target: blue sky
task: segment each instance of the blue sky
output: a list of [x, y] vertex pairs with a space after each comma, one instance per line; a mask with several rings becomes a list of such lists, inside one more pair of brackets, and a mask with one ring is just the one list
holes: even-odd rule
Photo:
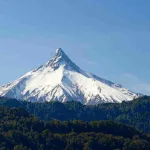
[[0, 70], [0, 85], [8, 83], [29, 71], [48, 61], [55, 53], [55, 49], [61, 47], [72, 60], [83, 69], [110, 80], [119, 83], [132, 90], [137, 92], [141, 92], [145, 94], [150, 94], [150, 16], [150, 0], [126, 0], [122, 1], [118, 0], [46, 0], [1, 0], [0, 3]]

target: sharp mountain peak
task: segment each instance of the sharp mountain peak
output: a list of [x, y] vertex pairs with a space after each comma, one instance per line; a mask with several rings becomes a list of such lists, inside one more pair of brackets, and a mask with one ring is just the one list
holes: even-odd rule
[[70, 69], [69, 68], [77, 71], [78, 73], [80, 69], [68, 56], [69, 55], [65, 55], [67, 54], [61, 49], [63, 48], [59, 48], [55, 50], [57, 51], [56, 52], [53, 58], [48, 61], [45, 65], [46, 67], [50, 67], [54, 69], [55, 70], [59, 68], [60, 66], [64, 66], [66, 69]]
[[57, 49], [56, 50], [56, 56], [61, 56], [66, 55], [62, 49], [63, 48], [59, 48]]

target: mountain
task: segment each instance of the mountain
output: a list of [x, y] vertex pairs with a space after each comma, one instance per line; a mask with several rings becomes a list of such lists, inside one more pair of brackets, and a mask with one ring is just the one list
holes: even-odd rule
[[82, 104], [89, 105], [94, 105], [99, 103], [116, 102], [128, 101], [138, 97], [139, 95], [123, 87], [123, 86], [104, 79], [90, 73], [86, 72], [81, 69], [74, 63], [70, 59], [64, 52], [60, 47], [56, 52], [55, 56], [45, 64], [36, 69], [29, 72], [20, 78], [10, 83], [5, 86], [0, 87], [0, 96], [2, 96], [24, 100], [35, 102], [52, 101], [57, 101], [64, 102], [72, 100], [81, 102]]

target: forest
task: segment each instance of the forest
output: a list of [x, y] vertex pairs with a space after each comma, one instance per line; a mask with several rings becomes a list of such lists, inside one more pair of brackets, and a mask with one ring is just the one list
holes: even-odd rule
[[113, 121], [93, 121], [87, 122], [79, 120], [65, 121], [62, 122], [57, 120], [43, 121], [39, 119], [33, 115], [28, 113], [24, 108], [20, 107], [16, 108], [12, 108], [5, 106], [0, 106], [0, 149], [3, 150], [65, 150], [90, 150], [88, 149], [99, 150], [99, 149], [106, 150], [149, 150], [150, 148], [150, 135], [141, 132], [132, 127], [125, 125], [121, 123], [117, 123]]
[[118, 122], [126, 124], [135, 127], [136, 129], [146, 133], [150, 133], [150, 97], [147, 96], [143, 96], [143, 97], [136, 99], [132, 101], [119, 103], [107, 103], [101, 104], [94, 106], [87, 106], [83, 105], [79, 102], [71, 101], [65, 103], [55, 102], [33, 103], [25, 101], [21, 101], [14, 99], [0, 97], [0, 106], [17, 107], [22, 107], [28, 112], [38, 117], [39, 119], [47, 121], [53, 120], [53, 119], [61, 121], [77, 120], [88, 121], [89, 121], [112, 120]]

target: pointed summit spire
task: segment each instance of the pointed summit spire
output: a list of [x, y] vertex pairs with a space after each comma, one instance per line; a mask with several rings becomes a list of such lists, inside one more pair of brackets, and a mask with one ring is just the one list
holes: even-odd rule
[[75, 66], [77, 65], [70, 60], [70, 59], [65, 53], [62, 49], [63, 48], [58, 48], [57, 50], [56, 48], [56, 53], [54, 57], [46, 63], [46, 67], [47, 67], [49, 66], [55, 70], [61, 66], [63, 65], [64, 67], [70, 69], [68, 68], [76, 70], [78, 73], [79, 71], [78, 70], [80, 70], [78, 66]]
[[58, 48], [57, 50], [56, 48], [56, 53], [55, 57], [69, 57], [67, 56], [66, 55], [62, 49], [63, 48]]
[[57, 50], [56, 48], [56, 55], [58, 53], [62, 53], [63, 52], [62, 48], [58, 48]]
[[63, 48], [58, 48], [57, 50], [56, 48], [56, 52], [55, 56], [58, 57], [65, 55], [65, 54], [62, 49]]
[[46, 63], [46, 66], [50, 66], [54, 68], [58, 68], [59, 65], [60, 67], [60, 64], [66, 64], [71, 61], [67, 55], [66, 55], [62, 49], [63, 48], [58, 48], [57, 50], [56, 48], [56, 53], [54, 57]]

